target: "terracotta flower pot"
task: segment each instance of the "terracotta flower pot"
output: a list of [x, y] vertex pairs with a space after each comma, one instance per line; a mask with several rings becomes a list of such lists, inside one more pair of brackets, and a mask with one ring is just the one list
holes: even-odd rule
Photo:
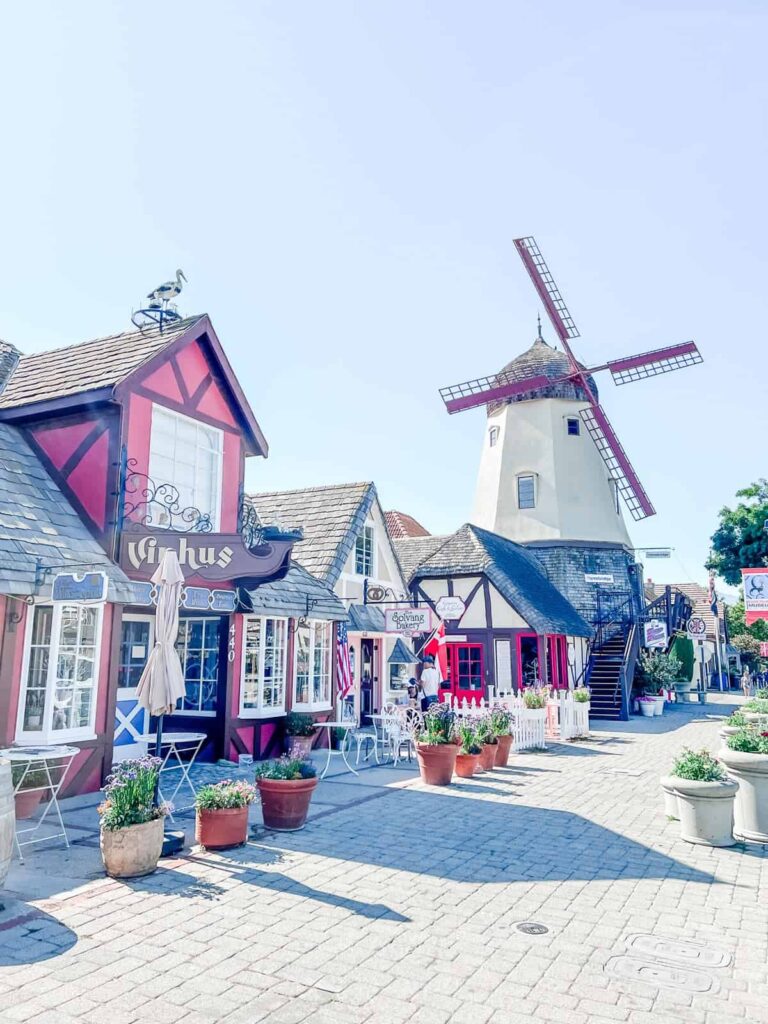
[[306, 820], [312, 795], [318, 783], [318, 779], [314, 777], [305, 779], [291, 780], [279, 780], [257, 779], [256, 784], [260, 794], [265, 828], [280, 831], [294, 831], [302, 828]]
[[195, 839], [198, 844], [210, 850], [224, 849], [242, 845], [247, 841], [248, 816], [248, 806], [244, 807], [217, 809], [197, 809], [196, 814]]
[[482, 752], [479, 756], [479, 760], [480, 768], [485, 771], [489, 771], [494, 768], [498, 744], [483, 744]]
[[153, 872], [156, 868], [162, 850], [163, 840], [164, 818], [157, 818], [151, 821], [116, 830], [100, 829], [100, 847], [103, 861], [107, 874], [116, 878], [129, 878], [142, 876]]
[[416, 744], [417, 757], [422, 781], [429, 785], [450, 785], [459, 749], [455, 743], [439, 744], [433, 745], [421, 743]]
[[42, 790], [37, 789], [33, 790], [22, 790], [15, 794], [15, 815], [17, 820], [27, 819], [32, 817], [40, 804], [44, 795]]
[[496, 747], [495, 758], [495, 766], [500, 767], [506, 766], [509, 758], [513, 737], [509, 734], [498, 736], [498, 743]]
[[291, 757], [307, 758], [311, 755], [314, 736], [288, 736], [288, 752]]
[[735, 802], [734, 813], [735, 817], [734, 832], [737, 838], [758, 843], [768, 843], [768, 754], [752, 753], [732, 750], [726, 746], [718, 754], [729, 775], [738, 782], [739, 786]]
[[480, 754], [470, 754], [458, 753], [456, 757], [455, 766], [455, 774], [461, 778], [472, 778], [475, 773], [480, 757]]

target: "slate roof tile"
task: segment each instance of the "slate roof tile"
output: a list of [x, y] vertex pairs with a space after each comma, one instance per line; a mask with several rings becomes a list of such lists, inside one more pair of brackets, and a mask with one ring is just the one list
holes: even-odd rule
[[307, 615], [307, 598], [311, 602], [308, 618], [344, 621], [348, 618], [344, 605], [328, 586], [314, 577], [297, 563], [292, 562], [287, 574], [283, 579], [261, 584], [248, 591], [254, 612], [261, 614], [281, 615], [296, 618]]

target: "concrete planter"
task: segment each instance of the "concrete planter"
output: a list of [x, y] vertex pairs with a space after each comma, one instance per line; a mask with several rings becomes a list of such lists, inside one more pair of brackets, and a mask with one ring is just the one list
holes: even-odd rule
[[100, 848], [106, 872], [109, 876], [117, 878], [131, 878], [146, 875], [156, 870], [163, 844], [164, 819], [160, 817], [151, 821], [116, 830], [100, 829]]
[[654, 702], [654, 716], [661, 716], [663, 713], [665, 701], [665, 697], [662, 695], [652, 695]]
[[13, 852], [15, 828], [15, 813], [10, 761], [6, 760], [0, 760], [0, 890], [4, 885], [8, 872]]
[[654, 717], [656, 713], [655, 708], [655, 702], [647, 699], [640, 699], [638, 703], [639, 703], [640, 712], [643, 717]]
[[673, 820], [679, 820], [680, 816], [679, 810], [677, 793], [674, 787], [674, 777], [666, 776], [661, 778], [660, 782], [663, 794], [664, 804], [664, 812], [667, 817]]
[[689, 843], [717, 847], [726, 847], [734, 845], [733, 829], [734, 815], [734, 802], [739, 786], [734, 780], [714, 781], [701, 781], [684, 779], [676, 776], [665, 776], [662, 781], [662, 789], [671, 789], [676, 793], [679, 812], [681, 838]]
[[738, 782], [739, 787], [735, 805], [735, 833], [737, 838], [760, 843], [768, 843], [768, 754], [749, 753], [732, 750], [726, 747], [718, 755], [729, 773]]
[[746, 711], [748, 712], [742, 712], [743, 716], [746, 721], [760, 730], [768, 730], [768, 715], [764, 715], [759, 713]]
[[691, 693], [692, 682], [687, 680], [681, 680], [673, 682], [673, 688], [674, 688], [677, 701], [688, 703], [694, 702]]

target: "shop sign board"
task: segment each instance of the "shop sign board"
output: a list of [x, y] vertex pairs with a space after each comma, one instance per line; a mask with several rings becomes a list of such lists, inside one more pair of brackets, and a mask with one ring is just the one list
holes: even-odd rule
[[589, 583], [610, 585], [615, 583], [613, 574], [605, 573], [585, 573], [584, 576], [585, 582]]
[[760, 641], [760, 657], [768, 658], [768, 641]]
[[687, 626], [687, 633], [689, 638], [693, 639], [702, 640], [706, 638], [707, 632], [707, 625], [705, 619], [699, 616], [691, 616], [688, 621]]
[[191, 533], [185, 534], [140, 527], [124, 534], [120, 562], [121, 567], [133, 577], [149, 579], [157, 568], [166, 548], [176, 552], [182, 572], [187, 576], [195, 576], [214, 582], [245, 578], [260, 579], [276, 578], [287, 568], [290, 552], [295, 539], [271, 539], [255, 547], [248, 548], [240, 534]]
[[744, 593], [745, 615], [746, 624], [749, 625], [761, 619], [768, 619], [768, 567], [741, 569]]
[[427, 607], [419, 608], [386, 608], [385, 613], [385, 632], [390, 633], [403, 633], [408, 634], [429, 632], [433, 629], [431, 609]]
[[668, 634], [666, 623], [659, 619], [652, 619], [644, 624], [644, 646], [647, 648], [658, 648], [663, 649], [667, 646]]
[[442, 620], [458, 620], [464, 615], [466, 608], [464, 600], [460, 597], [446, 595], [439, 598], [436, 603], [436, 611]]
[[51, 600], [55, 603], [61, 602], [74, 603], [103, 603], [107, 598], [108, 579], [105, 573], [97, 571], [82, 574], [72, 573], [64, 573], [58, 574], [53, 578]]

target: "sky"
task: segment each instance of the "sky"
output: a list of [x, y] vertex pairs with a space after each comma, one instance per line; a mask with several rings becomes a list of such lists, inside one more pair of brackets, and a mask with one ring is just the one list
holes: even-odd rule
[[483, 409], [447, 417], [438, 387], [494, 372], [531, 344], [540, 304], [513, 247], [514, 237], [535, 234], [581, 332], [576, 355], [590, 363], [695, 338], [704, 365], [618, 389], [602, 375], [602, 402], [658, 511], [655, 517], [629, 527], [636, 546], [670, 546], [674, 557], [646, 567], [660, 583], [706, 578], [703, 566], [719, 508], [765, 470], [766, 183], [767, 7], [763, 2], [522, 2], [487, 0], [238, 0], [36, 2], [4, 5], [0, 15], [0, 90], [3, 130], [0, 336], [28, 353], [126, 329], [144, 294], [182, 267], [189, 281], [178, 303], [185, 314], [208, 312], [270, 444], [269, 460], [251, 460], [247, 481], [255, 491], [374, 479], [384, 506], [412, 513], [433, 533], [450, 532], [469, 519], [485, 422]]

